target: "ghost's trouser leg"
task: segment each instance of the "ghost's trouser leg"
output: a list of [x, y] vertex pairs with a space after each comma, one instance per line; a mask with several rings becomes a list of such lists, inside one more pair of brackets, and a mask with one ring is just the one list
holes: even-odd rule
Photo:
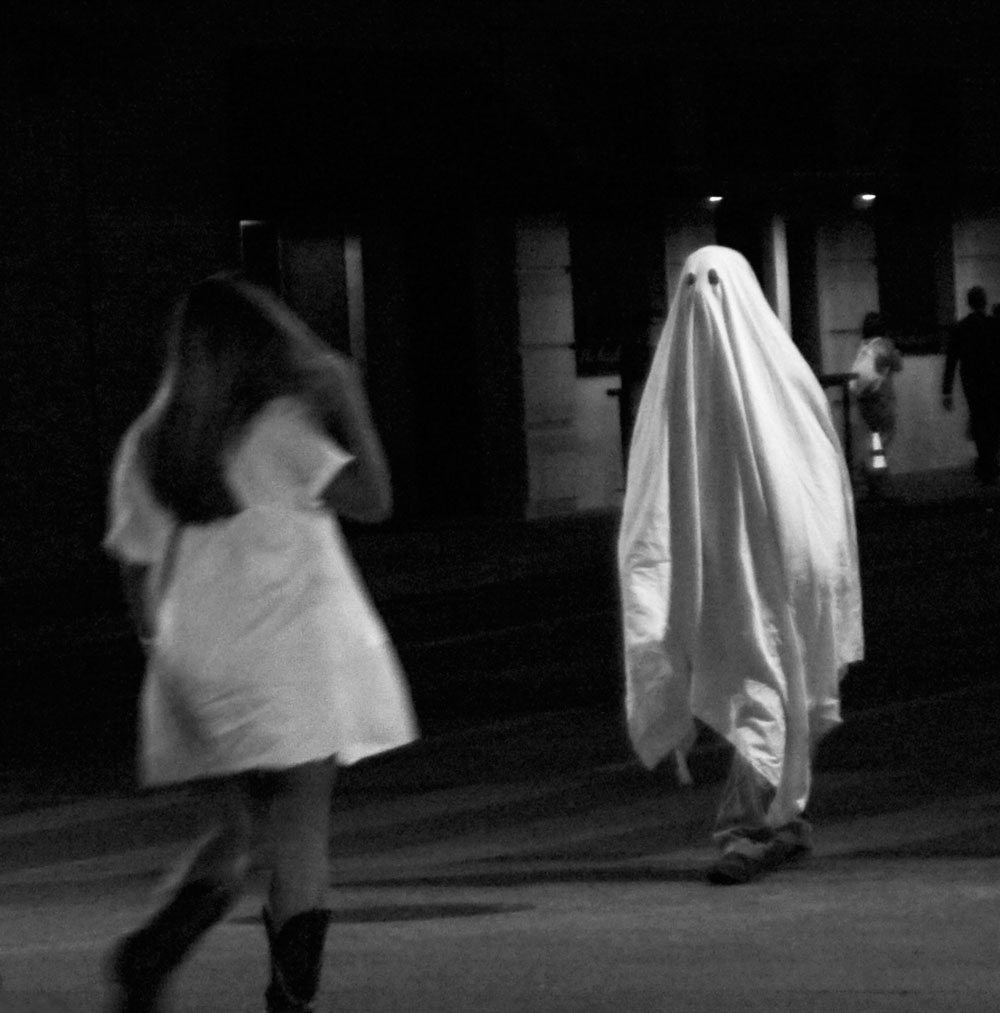
[[776, 791], [737, 750], [733, 750], [729, 771], [720, 799], [712, 837], [723, 849], [731, 843], [740, 841], [767, 842], [773, 833], [767, 822], [767, 812]]
[[811, 826], [804, 817], [798, 816], [776, 827], [768, 817], [777, 790], [735, 750], [717, 813], [713, 838], [721, 849], [721, 855], [708, 870], [708, 879], [715, 884], [730, 885], [748, 882], [761, 873], [804, 856], [811, 851]]

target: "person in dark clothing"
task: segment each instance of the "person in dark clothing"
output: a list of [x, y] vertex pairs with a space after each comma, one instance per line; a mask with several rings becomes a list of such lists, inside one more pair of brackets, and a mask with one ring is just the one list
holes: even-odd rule
[[943, 405], [948, 412], [953, 409], [952, 390], [957, 367], [969, 410], [969, 430], [977, 452], [975, 471], [981, 482], [996, 483], [999, 474], [998, 455], [1000, 448], [1000, 321], [986, 315], [987, 296], [982, 286], [974, 286], [968, 291], [967, 299], [971, 312], [956, 325], [949, 341], [942, 387]]

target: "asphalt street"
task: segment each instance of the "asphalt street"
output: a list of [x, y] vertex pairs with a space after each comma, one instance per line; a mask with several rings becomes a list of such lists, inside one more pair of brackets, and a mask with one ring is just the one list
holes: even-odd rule
[[[811, 814], [818, 834], [814, 858], [743, 887], [712, 887], [703, 880], [712, 814], [724, 757], [710, 740], [694, 756], [695, 787], [681, 788], [668, 770], [644, 771], [624, 752], [618, 714], [591, 709], [549, 713], [442, 736], [345, 772], [336, 808], [329, 901], [335, 913], [326, 953], [321, 1009], [358, 1011], [613, 1010], [980, 1011], [995, 1008], [1000, 992], [997, 909], [1000, 902], [1000, 786], [995, 778], [997, 690], [979, 690], [858, 714], [824, 744]], [[110, 943], [148, 911], [163, 871], [198, 829], [200, 802], [186, 789], [138, 797], [126, 790], [27, 797], [8, 779], [0, 822], [0, 967], [5, 983], [3, 1010], [101, 1010], [105, 999], [100, 963]], [[261, 1009], [267, 958], [259, 915], [265, 883], [259, 871], [244, 899], [177, 977], [173, 1009], [184, 1011]]]
[[[333, 912], [319, 1009], [354, 1011], [818, 1011], [981, 1011], [996, 1008], [1000, 994], [1000, 827], [998, 638], [997, 521], [994, 499], [906, 502], [860, 510], [869, 657], [845, 682], [846, 721], [821, 747], [811, 815], [817, 831], [813, 858], [742, 887], [710, 887], [702, 874], [712, 855], [708, 836], [726, 755], [706, 735], [692, 756], [694, 787], [681, 787], [668, 769], [645, 771], [625, 743], [599, 589], [581, 578], [565, 591], [564, 604], [510, 634], [514, 602], [492, 638], [479, 636], [479, 607], [493, 595], [496, 551], [460, 549], [440, 560], [438, 586], [404, 585], [422, 564], [379, 568], [376, 552], [358, 553], [422, 682], [426, 737], [411, 747], [343, 771], [336, 804], [329, 900]], [[202, 825], [201, 803], [189, 789], [139, 795], [132, 784], [130, 756], [113, 734], [104, 750], [48, 734], [33, 748], [24, 728], [21, 743], [0, 774], [0, 1011], [94, 1011], [106, 1008], [101, 962], [111, 942], [148, 912], [163, 874]], [[246, 896], [177, 976], [171, 1008], [179, 1012], [261, 1010], [267, 956], [259, 916], [265, 886], [259, 866]], [[530, 668], [522, 642], [549, 626], [560, 648]], [[478, 709], [445, 706], [444, 691], [462, 681], [489, 701]], [[467, 611], [471, 628], [456, 632], [429, 600]], [[541, 548], [543, 569], [555, 569], [567, 546], [553, 539]], [[592, 680], [575, 694], [563, 691], [574, 671]], [[514, 578], [542, 588], [530, 567]], [[597, 552], [609, 528], [597, 526], [592, 543]], [[422, 625], [427, 638], [401, 635]], [[546, 679], [563, 688], [546, 696]]]

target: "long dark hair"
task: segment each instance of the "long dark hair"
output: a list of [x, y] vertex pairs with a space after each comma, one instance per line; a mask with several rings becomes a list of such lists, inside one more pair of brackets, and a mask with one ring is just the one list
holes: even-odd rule
[[224, 454], [262, 406], [277, 396], [302, 394], [308, 402], [315, 401], [312, 379], [314, 360], [323, 353], [319, 340], [292, 333], [264, 308], [271, 297], [235, 275], [217, 275], [196, 284], [177, 305], [167, 332], [167, 360], [158, 396], [159, 404], [140, 439], [140, 460], [155, 497], [182, 523], [206, 523], [236, 513], [238, 508], [222, 474]]

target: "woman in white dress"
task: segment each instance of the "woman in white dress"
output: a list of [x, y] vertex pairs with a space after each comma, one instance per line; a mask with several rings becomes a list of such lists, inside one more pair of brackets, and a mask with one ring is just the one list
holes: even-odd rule
[[109, 965], [121, 1011], [157, 1010], [166, 980], [202, 934], [222, 917], [238, 896], [247, 873], [255, 816], [268, 815], [273, 876], [264, 918], [271, 955], [268, 1011], [309, 1010], [318, 987], [329, 912], [325, 907], [329, 814], [336, 767], [406, 744], [417, 736], [410, 699], [395, 653], [349, 557], [337, 523], [337, 513], [362, 521], [382, 521], [391, 511], [391, 489], [385, 458], [358, 378], [349, 360], [331, 351], [280, 301], [239, 277], [217, 276], [199, 283], [181, 300], [170, 323], [168, 361], [153, 401], [123, 436], [114, 466], [106, 548], [122, 562], [126, 592], [149, 658], [140, 701], [140, 778], [145, 787], [196, 781], [209, 794], [218, 820], [177, 875], [181, 883], [165, 906], [117, 946]]
[[810, 849], [810, 836], [804, 813], [810, 790], [812, 750], [819, 738], [839, 721], [839, 683], [849, 663], [862, 658], [861, 602], [852, 495], [846, 466], [822, 388], [765, 299], [747, 261], [736, 251], [711, 245], [687, 259], [642, 396], [631, 443], [618, 555], [623, 607], [628, 728], [637, 754], [649, 767], [693, 744], [697, 717], [734, 747], [732, 770], [714, 833], [722, 852], [708, 872], [713, 883], [738, 883]]

